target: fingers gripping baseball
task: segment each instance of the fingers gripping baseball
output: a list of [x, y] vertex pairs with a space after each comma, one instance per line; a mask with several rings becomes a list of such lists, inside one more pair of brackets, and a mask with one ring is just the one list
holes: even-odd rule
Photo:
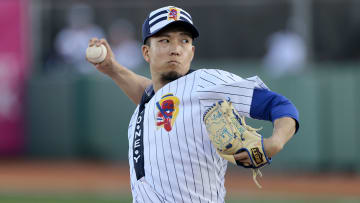
[[[110, 74], [115, 71], [114, 70], [113, 65], [115, 62], [114, 56], [111, 48], [107, 41], [104, 39], [101, 39], [93, 38], [89, 40], [88, 48], [86, 51], [86, 60], [88, 61], [96, 67], [99, 71], [104, 73], [105, 74]], [[93, 49], [96, 47], [98, 49]]]

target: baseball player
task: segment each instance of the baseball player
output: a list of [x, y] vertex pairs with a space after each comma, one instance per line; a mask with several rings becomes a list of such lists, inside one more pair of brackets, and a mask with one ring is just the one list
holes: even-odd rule
[[[121, 64], [117, 63], [107, 42], [103, 39], [92, 38], [88, 46], [96, 46], [105, 45], [108, 51], [105, 61], [95, 65], [97, 69], [112, 78], [134, 103], [138, 104], [131, 118], [128, 130], [129, 150], [129, 161], [133, 202], [194, 202], [224, 202], [226, 191], [224, 185], [224, 178], [228, 161], [221, 156], [214, 147], [210, 139], [204, 124], [203, 118], [205, 111], [215, 103], [222, 100], [230, 101], [241, 116], [271, 121], [274, 127], [272, 135], [268, 138], [263, 140], [263, 146], [269, 159], [279, 152], [298, 129], [298, 112], [292, 103], [286, 98], [272, 91], [257, 76], [245, 79], [231, 73], [216, 69], [204, 69], [194, 70], [190, 69], [191, 64], [195, 51], [193, 40], [199, 36], [198, 30], [195, 26], [191, 15], [183, 9], [172, 6], [167, 6], [153, 11], [147, 16], [142, 28], [143, 43], [142, 50], [143, 57], [149, 64], [151, 75], [151, 79], [143, 77], [132, 72]], [[234, 155], [237, 162], [247, 166], [251, 165], [251, 159], [245, 151]]]

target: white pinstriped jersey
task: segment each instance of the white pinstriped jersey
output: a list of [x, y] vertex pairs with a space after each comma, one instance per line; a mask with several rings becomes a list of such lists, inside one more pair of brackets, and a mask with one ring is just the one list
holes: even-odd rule
[[143, 151], [145, 176], [137, 181], [134, 166], [134, 157], [133, 153], [134, 135], [139, 106], [135, 111], [131, 119], [128, 131], [129, 145], [129, 158], [131, 182], [131, 188], [133, 196], [133, 202], [155, 203], [160, 202], [191, 202], [195, 203], [202, 202], [224, 202], [226, 191], [224, 185], [224, 178], [227, 167], [227, 161], [221, 158], [216, 152], [207, 134], [202, 118], [205, 110], [219, 100], [230, 99], [240, 114], [249, 117], [254, 87], [267, 88], [257, 76], [245, 79], [225, 71], [212, 69], [200, 69], [169, 83], [157, 91], [150, 101], [146, 104], [143, 123]]

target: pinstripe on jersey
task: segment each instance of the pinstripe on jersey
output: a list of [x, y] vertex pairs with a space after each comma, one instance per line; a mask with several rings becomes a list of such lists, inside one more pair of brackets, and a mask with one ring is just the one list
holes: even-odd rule
[[[144, 163], [145, 177], [137, 180], [134, 168], [132, 147], [136, 122], [136, 117], [139, 108], [136, 109], [131, 119], [129, 127], [129, 157], [131, 184], [134, 202], [191, 202], [195, 203], [202, 202], [224, 202], [225, 195], [224, 178], [227, 167], [227, 161], [223, 159], [217, 154], [208, 137], [202, 118], [204, 110], [217, 101], [230, 98], [239, 113], [249, 117], [253, 91], [254, 88], [268, 88], [258, 77], [243, 79], [226, 71], [210, 69], [202, 69], [193, 72], [174, 81], [169, 83], [156, 92], [154, 96], [145, 106], [143, 137], [144, 153]], [[175, 105], [175, 96], [178, 100], [178, 106]], [[177, 115], [172, 114], [178, 108]]]

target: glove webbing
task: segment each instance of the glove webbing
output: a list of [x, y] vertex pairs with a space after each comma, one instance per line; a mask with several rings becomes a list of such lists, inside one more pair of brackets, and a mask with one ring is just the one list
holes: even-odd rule
[[[252, 132], [256, 132], [262, 130], [262, 127], [258, 128], [254, 128], [246, 124], [245, 119], [245, 118], [246, 117], [242, 116], [241, 115], [240, 120], [242, 124], [248, 131]], [[235, 114], [235, 115], [237, 118], [239, 117]]]
[[[245, 119], [244, 115], [243, 117], [242, 115], [240, 118], [241, 123], [245, 129], [251, 132], [256, 132], [261, 130], [262, 128], [263, 127], [258, 128], [254, 128], [246, 124]], [[253, 180], [255, 184], [256, 184], [258, 188], [262, 188], [262, 187], [257, 180], [257, 176], [263, 177], [262, 176], [262, 174], [259, 168], [255, 169], [252, 169], [253, 175]], [[234, 116], [235, 115], [237, 119], [239, 119], [238, 117], [234, 112]]]
[[[257, 180], [257, 178], [258, 174], [261, 178], [262, 176], [262, 174], [259, 168], [255, 169], [252, 169], [253, 175], [253, 180], [258, 187], [259, 188], [261, 189], [262, 187]], [[262, 129], [262, 127], [258, 128], [254, 128], [250, 126], [248, 126], [245, 122], [245, 117], [243, 116], [239, 119], [241, 119], [241, 122], [245, 128], [249, 131], [254, 132], [256, 132]]]

